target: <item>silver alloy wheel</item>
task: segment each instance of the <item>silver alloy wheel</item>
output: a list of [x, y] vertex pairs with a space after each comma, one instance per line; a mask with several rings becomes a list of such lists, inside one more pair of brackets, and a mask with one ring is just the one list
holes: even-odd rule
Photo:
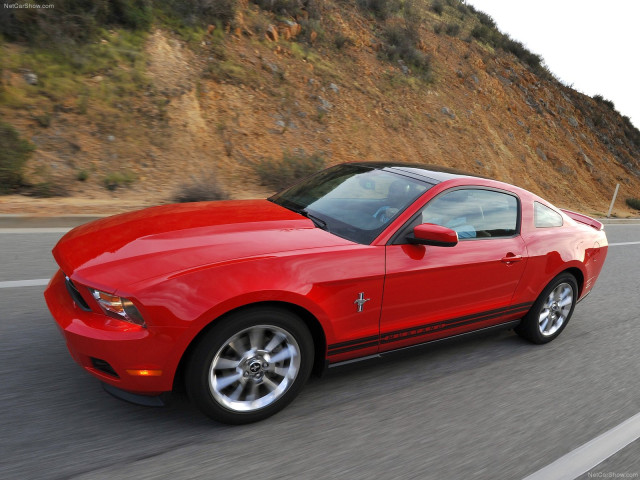
[[545, 301], [539, 314], [538, 322], [540, 333], [546, 337], [554, 335], [564, 324], [570, 314], [573, 303], [573, 289], [569, 283], [564, 282], [559, 284], [554, 288]]
[[301, 358], [299, 345], [293, 336], [284, 329], [270, 325], [257, 325], [240, 331], [227, 340], [215, 355], [209, 369], [209, 388], [212, 395], [217, 402], [230, 410], [238, 412], [252, 412], [271, 405], [280, 398], [291, 386], [299, 373]]

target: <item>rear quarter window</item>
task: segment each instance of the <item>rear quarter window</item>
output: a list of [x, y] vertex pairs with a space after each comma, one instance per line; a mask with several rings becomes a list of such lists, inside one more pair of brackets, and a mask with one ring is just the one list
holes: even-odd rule
[[563, 225], [563, 220], [561, 215], [550, 208], [538, 202], [534, 202], [534, 223], [536, 228], [542, 228], [559, 227]]

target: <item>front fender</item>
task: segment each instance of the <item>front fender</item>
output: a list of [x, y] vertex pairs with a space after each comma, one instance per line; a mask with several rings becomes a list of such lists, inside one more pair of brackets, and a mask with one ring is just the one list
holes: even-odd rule
[[[131, 292], [131, 297], [144, 307], [143, 315], [149, 324], [159, 328], [178, 327], [182, 330], [168, 364], [175, 370], [183, 353], [202, 330], [225, 314], [241, 307], [262, 302], [281, 302], [294, 305], [310, 313], [319, 322], [328, 343], [335, 343], [378, 334], [384, 275], [384, 247], [354, 245], [352, 246], [282, 254], [230, 262], [194, 269], [175, 276], [154, 281], [135, 292]], [[359, 312], [354, 302], [360, 292], [365, 292], [370, 299], [364, 312]]]

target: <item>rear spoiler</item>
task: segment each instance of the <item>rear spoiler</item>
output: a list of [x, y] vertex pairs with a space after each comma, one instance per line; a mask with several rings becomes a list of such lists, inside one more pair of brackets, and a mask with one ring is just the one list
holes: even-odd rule
[[597, 230], [603, 230], [604, 224], [588, 216], [575, 212], [563, 209], [559, 209], [564, 213], [574, 220], [583, 224], [585, 224]]

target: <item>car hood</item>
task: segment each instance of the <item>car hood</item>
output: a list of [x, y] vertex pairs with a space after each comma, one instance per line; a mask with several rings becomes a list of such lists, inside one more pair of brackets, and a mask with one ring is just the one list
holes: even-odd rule
[[53, 249], [53, 255], [65, 274], [77, 282], [114, 293], [144, 280], [236, 260], [268, 256], [281, 252], [348, 244], [352, 243], [318, 228], [307, 218], [266, 200], [242, 200], [235, 201], [203, 202], [160, 206], [101, 219], [78, 227], [67, 233]]

